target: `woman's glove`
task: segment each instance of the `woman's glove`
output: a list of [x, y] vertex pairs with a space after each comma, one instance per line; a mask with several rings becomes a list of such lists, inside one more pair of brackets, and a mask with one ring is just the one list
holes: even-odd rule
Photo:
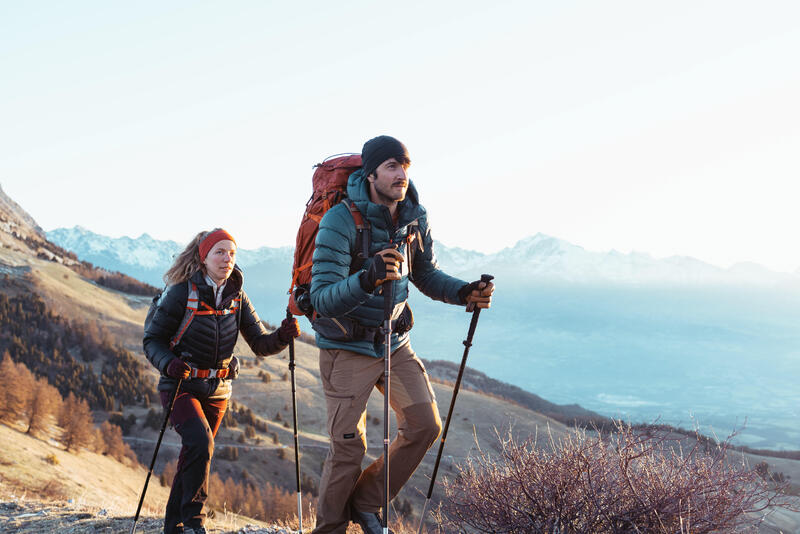
[[177, 379], [185, 379], [189, 378], [191, 374], [191, 370], [190, 366], [180, 359], [176, 357], [172, 359], [168, 365], [166, 370], [166, 374], [171, 377]]
[[299, 336], [301, 332], [299, 323], [295, 317], [284, 319], [277, 331], [279, 339], [283, 343], [288, 343], [291, 339]]

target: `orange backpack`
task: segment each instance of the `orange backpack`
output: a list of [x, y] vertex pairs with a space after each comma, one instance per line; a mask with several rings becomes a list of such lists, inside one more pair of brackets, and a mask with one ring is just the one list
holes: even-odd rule
[[[320, 220], [329, 209], [346, 198], [346, 189], [349, 175], [362, 167], [361, 155], [357, 154], [332, 156], [315, 166], [315, 171], [312, 178], [313, 192], [308, 202], [297, 234], [291, 285], [289, 292], [289, 309], [293, 315], [305, 315], [311, 319], [314, 313], [309, 294], [313, 253]], [[358, 242], [362, 244], [362, 249], [358, 254], [359, 265], [368, 256], [369, 236], [369, 225], [352, 202], [347, 202], [349, 210], [355, 222], [358, 234]]]

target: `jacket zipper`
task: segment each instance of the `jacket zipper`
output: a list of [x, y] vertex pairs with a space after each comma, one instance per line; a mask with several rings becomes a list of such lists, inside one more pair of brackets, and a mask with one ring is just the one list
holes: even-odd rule
[[219, 367], [218, 363], [219, 347], [219, 317], [221, 316], [214, 314], [215, 322], [215, 348], [214, 367], [215, 369]]

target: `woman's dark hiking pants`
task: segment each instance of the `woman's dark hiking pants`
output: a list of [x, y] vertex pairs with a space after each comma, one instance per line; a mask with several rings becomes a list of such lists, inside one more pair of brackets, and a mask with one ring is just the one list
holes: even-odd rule
[[[169, 419], [182, 439], [182, 447], [178, 458], [176, 474], [174, 478], [166, 508], [164, 527], [165, 534], [175, 533], [178, 525], [194, 528], [202, 526], [205, 520], [204, 505], [208, 495], [208, 484], [210, 465], [214, 447], [214, 440], [227, 406], [227, 399], [217, 400], [200, 400], [190, 393], [179, 392]], [[166, 406], [171, 396], [171, 392], [160, 392], [162, 405]]]

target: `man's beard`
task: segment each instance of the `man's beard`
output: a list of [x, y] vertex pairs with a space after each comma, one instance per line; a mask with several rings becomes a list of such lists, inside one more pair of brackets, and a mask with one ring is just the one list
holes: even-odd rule
[[375, 190], [379, 199], [382, 203], [386, 203], [401, 202], [405, 198], [407, 189], [399, 190], [399, 197], [395, 198], [398, 194], [391, 185], [386, 192], [381, 187], [375, 187]]

